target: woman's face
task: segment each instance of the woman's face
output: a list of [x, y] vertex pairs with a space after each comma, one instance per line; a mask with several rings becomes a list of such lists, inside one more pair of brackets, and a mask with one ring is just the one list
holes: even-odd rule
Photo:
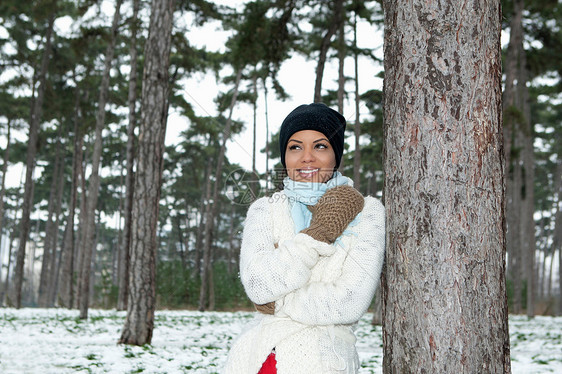
[[288, 175], [292, 180], [300, 182], [326, 182], [332, 177], [336, 164], [335, 153], [328, 139], [323, 133], [313, 130], [303, 130], [293, 134], [289, 140], [285, 152], [285, 163]]

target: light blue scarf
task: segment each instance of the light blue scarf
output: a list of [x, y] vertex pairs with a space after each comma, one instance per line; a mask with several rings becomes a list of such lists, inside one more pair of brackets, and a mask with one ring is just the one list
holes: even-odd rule
[[285, 176], [283, 183], [284, 185], [284, 192], [288, 199], [291, 209], [291, 213], [295, 226], [295, 234], [310, 226], [312, 215], [307, 206], [316, 204], [322, 195], [329, 189], [338, 186], [348, 185], [353, 187], [353, 181], [349, 178], [344, 176], [337, 170], [327, 183], [301, 182], [297, 182]]

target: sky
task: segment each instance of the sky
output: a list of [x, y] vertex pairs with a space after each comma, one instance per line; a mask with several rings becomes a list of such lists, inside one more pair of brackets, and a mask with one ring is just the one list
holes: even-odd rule
[[[278, 78], [290, 98], [282, 102], [276, 98], [273, 89], [269, 86], [268, 109], [270, 134], [276, 132], [285, 116], [298, 105], [312, 102], [314, 90], [316, 61], [307, 61], [302, 55], [294, 54], [281, 68]], [[206, 116], [218, 116], [214, 100], [218, 93], [233, 89], [216, 81], [214, 73], [196, 73], [191, 77], [183, 82], [183, 93], [187, 101], [192, 104], [197, 115]], [[240, 164], [244, 168], [250, 169], [252, 162], [251, 146], [252, 142], [253, 110], [248, 104], [240, 103], [234, 109], [233, 118], [244, 123], [245, 127], [243, 132], [233, 137], [227, 144], [227, 157], [231, 162]], [[204, 47], [209, 51], [224, 51], [229, 32], [223, 31], [219, 22], [210, 22], [201, 27], [190, 27], [189, 13], [182, 16], [176, 15], [175, 22], [179, 25], [188, 25], [188, 42], [197, 47]], [[383, 67], [363, 57], [359, 61], [360, 82], [359, 87], [360, 93], [372, 89], [382, 89], [382, 79], [375, 77]], [[377, 56], [382, 59], [382, 31], [364, 22], [358, 22], [358, 46], [362, 48], [372, 48]], [[258, 101], [257, 128], [257, 172], [265, 172], [265, 155], [259, 152], [266, 144], [265, 100], [261, 86]], [[171, 108], [169, 115], [166, 136], [166, 145], [177, 144], [179, 133], [189, 127], [189, 121]], [[323, 89], [336, 89], [337, 65], [335, 61], [327, 61], [323, 81]], [[348, 81], [346, 89], [350, 94], [345, 103], [343, 115], [351, 122], [355, 120], [355, 108], [353, 100], [353, 81]], [[78, 24], [74, 23], [68, 18], [57, 19], [54, 30], [58, 33], [67, 33], [78, 28]], [[7, 179], [8, 187], [17, 187], [20, 182], [23, 164], [12, 166], [10, 172], [11, 177]], [[106, 0], [102, 4], [102, 10], [110, 20], [114, 11], [114, 2]], [[349, 58], [345, 62], [345, 73], [349, 78], [354, 76], [353, 60]], [[219, 0], [214, 2], [220, 5], [242, 5], [248, 1], [238, 0]], [[28, 134], [24, 132], [12, 134], [17, 140], [26, 141]], [[362, 116], [369, 113], [364, 106], [360, 111]], [[0, 26], [0, 37], [6, 34], [4, 29]], [[1, 138], [0, 145], [4, 147], [5, 139]], [[221, 77], [226, 74], [228, 70], [223, 70]], [[348, 139], [350, 147], [355, 143]], [[3, 78], [9, 77], [4, 71]], [[125, 5], [121, 10], [127, 12]], [[42, 172], [39, 166], [37, 173]]]
[[[307, 61], [302, 55], [295, 54], [283, 65], [279, 73], [279, 81], [290, 97], [285, 101], [277, 100], [270, 86], [267, 102], [270, 134], [276, 132], [284, 118], [298, 105], [310, 103], [313, 101], [316, 61]], [[220, 90], [228, 90], [232, 88], [217, 84], [214, 74], [197, 75], [185, 82], [184, 94], [187, 100], [194, 105], [195, 113], [201, 115], [217, 115], [216, 106], [213, 100]], [[245, 122], [245, 131], [233, 137], [227, 144], [227, 157], [231, 161], [251, 170], [252, 154], [253, 109], [248, 104], [239, 104], [234, 109], [233, 118]], [[224, 51], [224, 44], [229, 34], [220, 30], [219, 22], [213, 22], [187, 33], [189, 40], [194, 46], [203, 47], [211, 51]], [[366, 58], [361, 58], [359, 62], [360, 82], [358, 91], [363, 92], [373, 89], [382, 89], [382, 79], [375, 77], [382, 69], [381, 65], [373, 62]], [[265, 155], [258, 152], [265, 147], [266, 139], [265, 100], [261, 86], [258, 101], [257, 130], [257, 172], [265, 172]], [[358, 24], [358, 46], [362, 48], [372, 48], [378, 57], [382, 59], [382, 30], [378, 30], [364, 21]], [[169, 119], [166, 140], [167, 145], [176, 143], [179, 132], [190, 125], [182, 118], [171, 111]], [[337, 89], [337, 61], [327, 62], [323, 80], [323, 89]], [[353, 82], [349, 81], [346, 86], [349, 96], [344, 105], [344, 115], [349, 122], [355, 121], [355, 105], [353, 101]], [[353, 60], [349, 57], [345, 62], [345, 75], [352, 78], [355, 74]], [[215, 1], [224, 5], [236, 3], [244, 3], [244, 1]], [[368, 115], [368, 109], [364, 107], [360, 110], [361, 115]], [[349, 146], [353, 146], [353, 141], [348, 139]]]

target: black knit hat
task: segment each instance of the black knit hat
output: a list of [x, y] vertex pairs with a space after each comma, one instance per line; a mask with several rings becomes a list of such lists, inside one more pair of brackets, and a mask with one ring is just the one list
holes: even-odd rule
[[314, 130], [323, 133], [328, 139], [335, 153], [336, 164], [336, 168], [339, 167], [344, 147], [344, 133], [346, 125], [346, 120], [341, 114], [325, 105], [320, 103], [313, 103], [299, 106], [295, 109], [286, 117], [281, 126], [279, 140], [282, 166], [286, 167], [285, 162], [285, 155], [287, 144], [291, 136], [298, 131], [307, 130]]

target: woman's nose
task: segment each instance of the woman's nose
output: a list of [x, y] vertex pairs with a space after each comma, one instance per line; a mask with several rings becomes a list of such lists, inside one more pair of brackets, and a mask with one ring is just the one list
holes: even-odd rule
[[304, 162], [313, 162], [315, 158], [313, 153], [312, 150], [305, 149], [305, 150], [303, 153], [303, 155], [301, 161]]

